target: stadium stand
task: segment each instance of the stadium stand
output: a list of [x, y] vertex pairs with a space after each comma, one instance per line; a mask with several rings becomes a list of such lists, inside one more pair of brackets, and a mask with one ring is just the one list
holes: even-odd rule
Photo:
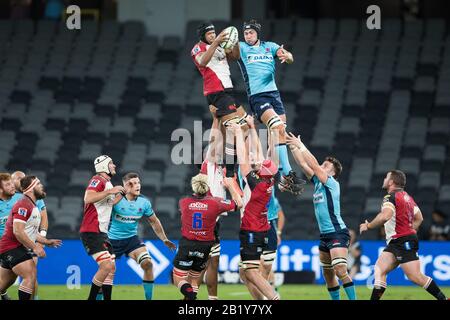
[[[47, 204], [52, 235], [66, 238], [76, 237], [82, 213], [82, 198], [85, 186], [92, 172], [92, 160], [100, 154], [109, 154], [118, 166], [119, 174], [132, 170], [141, 173], [144, 193], [150, 198], [170, 237], [179, 238], [177, 202], [180, 196], [189, 192], [189, 179], [198, 168], [192, 165], [172, 166], [170, 159], [172, 130], [183, 127], [193, 131], [193, 120], [203, 120], [203, 130], [208, 129], [211, 120], [202, 92], [202, 81], [190, 58], [190, 51], [196, 40], [197, 21], [188, 22], [185, 39], [171, 36], [160, 39], [145, 34], [144, 25], [135, 22], [85, 21], [80, 31], [70, 31], [52, 21], [0, 20], [0, 168], [10, 171], [21, 170], [37, 174], [47, 185]], [[410, 21], [386, 20], [382, 31], [367, 31], [365, 24], [352, 19], [289, 20], [263, 20], [264, 38], [283, 44], [292, 51], [296, 59], [292, 66], [279, 65], [277, 71], [278, 83], [289, 117], [288, 129], [299, 134], [319, 160], [331, 153], [342, 161], [344, 168], [341, 183], [343, 217], [352, 228], [377, 213], [383, 193], [381, 187], [385, 172], [396, 167], [407, 172], [407, 190], [415, 197], [428, 223], [434, 207], [450, 214], [450, 27], [445, 20], [435, 19]], [[287, 194], [278, 194], [288, 220], [283, 238], [315, 239], [318, 232], [315, 228], [311, 197], [312, 189], [310, 185], [298, 200]], [[237, 239], [238, 217], [231, 214], [222, 220], [222, 238]], [[231, 63], [231, 72], [238, 98], [246, 105], [245, 87], [237, 64]], [[216, 21], [217, 30], [231, 24], [239, 27], [243, 21]], [[369, 232], [365, 239], [375, 239], [379, 235]], [[144, 236], [154, 237], [153, 233], [145, 231]]]

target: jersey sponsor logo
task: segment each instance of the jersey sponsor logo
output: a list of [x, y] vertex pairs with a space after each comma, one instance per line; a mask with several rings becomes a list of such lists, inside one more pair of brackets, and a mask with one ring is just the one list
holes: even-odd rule
[[92, 180], [89, 186], [90, 187], [95, 187], [93, 188], [97, 187], [100, 182], [100, 180], [95, 179], [93, 180]]
[[313, 203], [316, 204], [325, 202], [324, 196], [322, 192], [318, 192], [313, 195]]
[[206, 210], [208, 209], [208, 205], [200, 202], [196, 202], [189, 204], [189, 209], [192, 210]]
[[204, 258], [204, 253], [197, 251], [189, 251], [188, 254], [188, 256], [193, 257]]
[[134, 223], [142, 217], [134, 216], [124, 216], [117, 214], [115, 216], [115, 220], [116, 220], [123, 223]]
[[272, 55], [264, 54], [252, 54], [247, 56], [247, 62], [250, 63], [248, 64], [261, 62], [266, 63], [272, 63], [273, 61], [273, 57]]
[[206, 236], [206, 231], [191, 231], [193, 230], [190, 231], [188, 232], [197, 236]]
[[221, 203], [228, 205], [231, 204], [231, 200], [221, 200]]
[[27, 213], [28, 210], [25, 208], [20, 208], [18, 209], [18, 213], [20, 216], [24, 216], [25, 217]]
[[193, 262], [194, 261], [179, 261], [178, 265], [179, 264], [181, 266], [185, 266], [187, 267], [192, 266]]

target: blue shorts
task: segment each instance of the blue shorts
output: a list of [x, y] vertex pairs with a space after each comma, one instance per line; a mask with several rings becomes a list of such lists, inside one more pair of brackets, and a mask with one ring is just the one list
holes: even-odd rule
[[273, 109], [279, 116], [285, 114], [285, 109], [282, 101], [280, 95], [279, 91], [272, 91], [270, 92], [265, 92], [253, 95], [249, 97], [249, 102], [253, 115], [255, 115], [259, 121], [261, 121], [261, 117], [264, 112], [269, 109]]
[[141, 241], [137, 235], [132, 237], [124, 239], [118, 240], [109, 239], [113, 247], [114, 252], [116, 256], [116, 259], [118, 259], [123, 255], [127, 256], [133, 251], [141, 247], [145, 247], [145, 244], [141, 242]]
[[278, 219], [274, 219], [269, 221], [271, 228], [268, 232], [268, 243], [265, 249], [265, 251], [276, 251], [278, 246], [277, 227]]
[[350, 239], [350, 235], [347, 228], [337, 232], [322, 234], [320, 236], [320, 241], [319, 250], [325, 252], [330, 252], [330, 249], [337, 248], [347, 248], [349, 247]]

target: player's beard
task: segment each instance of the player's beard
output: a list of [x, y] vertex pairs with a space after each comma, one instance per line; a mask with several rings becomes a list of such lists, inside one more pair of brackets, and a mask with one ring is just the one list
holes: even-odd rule
[[46, 193], [43, 189], [42, 192], [38, 192], [35, 188], [34, 193], [34, 195], [37, 200], [43, 199], [46, 197]]

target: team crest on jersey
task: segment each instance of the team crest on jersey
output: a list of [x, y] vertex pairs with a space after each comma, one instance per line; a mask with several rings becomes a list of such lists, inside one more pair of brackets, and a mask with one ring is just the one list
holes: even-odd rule
[[195, 55], [200, 52], [200, 48], [198, 45], [194, 47], [192, 51], [192, 55]]
[[265, 50], [266, 52], [270, 52], [270, 48], [266, 48]]
[[91, 181], [90, 186], [91, 187], [95, 187], [93, 188], [97, 187], [100, 182], [99, 180], [95, 179]]
[[27, 209], [25, 208], [19, 208], [18, 210], [18, 214], [25, 217], [27, 213]]

